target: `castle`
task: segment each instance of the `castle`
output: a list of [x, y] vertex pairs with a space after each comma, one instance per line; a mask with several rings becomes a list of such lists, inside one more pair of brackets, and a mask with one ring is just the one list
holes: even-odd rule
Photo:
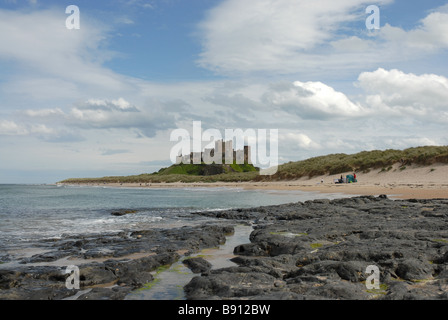
[[215, 148], [209, 149], [205, 149], [204, 152], [192, 152], [188, 155], [180, 155], [176, 157], [176, 164], [199, 164], [203, 163], [208, 164], [224, 164], [233, 164], [235, 160], [237, 164], [252, 164], [251, 157], [251, 150], [250, 146], [244, 146], [244, 150], [233, 150], [233, 142], [234, 141], [230, 140], [226, 142], [220, 140], [215, 142]]

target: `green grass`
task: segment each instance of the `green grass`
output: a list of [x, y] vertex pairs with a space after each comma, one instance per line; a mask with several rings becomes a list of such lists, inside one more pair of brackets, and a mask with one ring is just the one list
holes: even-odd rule
[[248, 172], [230, 172], [214, 175], [205, 176], [181, 173], [159, 174], [145, 174], [130, 176], [120, 176], [96, 178], [72, 178], [61, 181], [60, 183], [87, 184], [119, 183], [139, 183], [143, 184], [148, 183], [169, 183], [182, 182], [187, 183], [202, 182], [206, 183], [221, 182], [229, 182], [252, 181], [258, 176], [258, 171], [250, 171]]
[[385, 168], [387, 167], [383, 167], [380, 172], [380, 173], [384, 172], [388, 172], [394, 167], [390, 166], [389, 167]]
[[163, 168], [153, 175], [163, 176], [170, 175], [182, 175], [205, 176], [209, 176], [235, 172], [239, 173], [248, 172], [256, 172], [259, 170], [251, 164], [212, 164], [208, 165], [203, 163], [201, 164], [183, 164], [173, 165], [167, 168]]
[[377, 295], [386, 295], [389, 288], [388, 285], [384, 284], [380, 284], [379, 289], [367, 289], [366, 292], [369, 293]]
[[171, 272], [173, 272], [179, 274], [187, 275], [190, 274], [189, 272], [181, 271], [181, 268], [183, 268], [183, 266], [179, 264], [179, 265], [176, 266], [166, 271]]
[[431, 239], [431, 241], [442, 243], [448, 243], [448, 240], [446, 239]]
[[157, 277], [158, 274], [167, 270], [172, 266], [170, 265], [162, 265], [164, 266], [159, 266], [155, 271], [155, 275], [154, 279], [150, 282], [147, 283], [142, 287], [136, 290], [136, 292], [147, 290], [149, 290], [155, 285], [160, 282], [160, 279], [158, 278]]

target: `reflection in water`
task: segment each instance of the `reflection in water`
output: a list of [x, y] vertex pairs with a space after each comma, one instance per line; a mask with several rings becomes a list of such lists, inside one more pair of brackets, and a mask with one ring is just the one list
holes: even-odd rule
[[[125, 300], [178, 300], [185, 299], [183, 288], [191, 279], [197, 275], [193, 273], [181, 262], [187, 257], [183, 256], [175, 263], [165, 270], [163, 269], [156, 272], [154, 276], [155, 280], [142, 289], [138, 289], [127, 296]], [[250, 242], [249, 236], [253, 228], [250, 226], [237, 225], [234, 234], [226, 237], [226, 243], [217, 248], [209, 249], [205, 249], [200, 252], [188, 257], [195, 257], [199, 256], [209, 261], [212, 265], [212, 269], [217, 269], [237, 265], [229, 260], [234, 257], [233, 252], [234, 248], [238, 245]]]

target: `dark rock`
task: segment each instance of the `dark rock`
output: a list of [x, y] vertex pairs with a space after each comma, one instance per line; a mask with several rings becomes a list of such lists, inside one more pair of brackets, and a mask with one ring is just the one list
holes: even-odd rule
[[46, 287], [41, 286], [37, 287], [26, 287], [14, 288], [0, 292], [0, 300], [61, 300], [72, 296], [77, 292], [74, 290], [69, 290], [65, 288], [55, 288], [50, 286]]
[[106, 268], [103, 264], [93, 264], [85, 266], [79, 266], [80, 272], [80, 283], [82, 287], [86, 287], [95, 285], [111, 283], [117, 280], [117, 276], [110, 270]]
[[185, 265], [194, 273], [203, 273], [208, 271], [212, 268], [212, 264], [206, 260], [200, 257], [197, 257], [193, 258], [189, 258], [184, 260], [183, 263]]
[[[89, 235], [42, 241], [42, 247], [51, 251], [28, 258], [24, 262], [50, 262], [71, 256], [75, 258], [103, 258], [111, 254], [114, 258], [103, 262], [91, 262], [80, 266], [82, 291], [92, 289], [79, 297], [85, 299], [123, 299], [129, 290], [134, 290], [153, 280], [152, 272], [159, 267], [170, 265], [179, 259], [179, 250], [192, 254], [204, 248], [215, 247], [226, 242], [226, 236], [234, 231], [232, 224], [237, 220], [250, 224], [256, 223], [248, 242], [235, 246], [233, 262], [238, 266], [215, 270], [199, 259], [189, 259], [191, 268], [203, 274], [192, 279], [184, 288], [187, 299], [384, 299], [388, 300], [427, 299], [447, 299], [448, 273], [448, 200], [392, 200], [385, 197], [363, 196], [343, 199], [310, 201], [280, 205], [197, 213], [205, 216], [232, 220], [179, 228], [123, 231], [118, 233]], [[0, 299], [60, 299], [74, 295], [78, 291], [66, 289], [63, 269], [56, 267], [24, 266], [15, 270], [0, 270]], [[369, 275], [364, 272], [369, 265], [376, 265], [380, 271], [380, 290], [368, 290], [365, 283]], [[132, 254], [148, 254], [142, 258], [127, 259]], [[104, 288], [91, 288], [99, 284]]]
[[400, 278], [411, 281], [416, 280], [420, 280], [427, 279], [432, 277], [433, 269], [430, 264], [418, 260], [410, 259], [406, 259], [398, 264], [398, 267], [395, 272]]
[[134, 214], [138, 212], [137, 210], [126, 209], [122, 209], [120, 210], [119, 210], [111, 212], [111, 215], [118, 216], [122, 216], [130, 214]]
[[125, 283], [129, 285], [134, 285], [138, 287], [152, 280], [152, 276], [148, 273], [162, 266], [171, 265], [180, 258], [179, 254], [173, 252], [171, 253], [167, 253], [150, 256], [132, 260], [116, 261], [118, 260], [109, 260], [104, 262], [105, 269], [113, 274], [119, 283]]
[[52, 262], [58, 260], [67, 256], [71, 254], [75, 253], [75, 251], [56, 251], [48, 252], [41, 254], [33, 255], [32, 257], [23, 259], [21, 263], [33, 263], [48, 262]]
[[[383, 195], [377, 197], [367, 196], [330, 200], [320, 200], [250, 209], [224, 211], [218, 214], [221, 218], [254, 220], [257, 224], [250, 236], [251, 243], [238, 245], [234, 250], [237, 257], [231, 260], [241, 267], [232, 269], [214, 270], [191, 282], [187, 287], [187, 297], [194, 299], [208, 296], [236, 299], [251, 299], [255, 297], [272, 297], [326, 299], [443, 299], [448, 295], [441, 294], [441, 288], [448, 288], [448, 271], [446, 265], [448, 261], [448, 232], [446, 228], [448, 221], [448, 203], [447, 199], [425, 200], [392, 200]], [[239, 290], [222, 280], [224, 273], [229, 277], [256, 274], [264, 274], [280, 280], [271, 287], [263, 287], [263, 293], [248, 290], [243, 298], [243, 285]], [[368, 290], [365, 283], [370, 274], [366, 274], [366, 268], [369, 264], [379, 268], [380, 289]], [[196, 294], [194, 288], [199, 290]]]
[[125, 285], [136, 288], [140, 288], [154, 280], [154, 279], [153, 275], [149, 272], [144, 271], [140, 272], [132, 272], [132, 271], [125, 274], [118, 279], [117, 284], [120, 285]]
[[287, 292], [277, 291], [279, 292], [274, 292], [263, 295], [259, 295], [248, 297], [249, 300], [263, 300], [267, 301], [284, 300], [310, 300], [310, 296], [303, 295], [292, 292]]
[[81, 295], [76, 299], [78, 300], [120, 300], [124, 299], [126, 295], [130, 293], [131, 289], [130, 287], [113, 287], [111, 288], [94, 288], [92, 289], [88, 292]]
[[366, 279], [364, 275], [367, 265], [365, 262], [353, 261], [349, 261], [351, 262], [343, 262], [338, 265], [336, 271], [341, 278], [348, 281], [355, 282], [360, 282]]
[[184, 290], [188, 299], [206, 299], [211, 296], [218, 296], [224, 298], [234, 298], [260, 295], [264, 295], [273, 291], [278, 291], [279, 290], [275, 285], [276, 278], [273, 277], [264, 273], [254, 272], [248, 270], [245, 272], [237, 272], [242, 270], [235, 269], [235, 270], [228, 269], [214, 274], [212, 276], [206, 275], [195, 277], [184, 287]]
[[267, 251], [267, 245], [264, 243], [247, 243], [249, 244], [244, 244], [236, 246], [234, 249], [234, 254], [240, 255], [253, 256], [267, 256], [269, 255]]
[[10, 270], [0, 270], [0, 289], [5, 290], [5, 289], [9, 289], [18, 285], [16, 279], [18, 278], [18, 274], [20, 273]]
[[370, 297], [366, 290], [365, 286], [359, 283], [355, 283], [344, 281], [330, 281], [323, 285], [310, 288], [308, 294], [325, 298], [337, 300], [366, 300]]

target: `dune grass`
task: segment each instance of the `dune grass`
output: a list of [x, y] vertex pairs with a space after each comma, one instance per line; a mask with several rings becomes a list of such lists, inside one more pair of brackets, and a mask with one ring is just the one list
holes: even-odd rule
[[330, 174], [330, 175], [348, 172], [367, 172], [373, 169], [380, 169], [383, 171], [390, 171], [393, 165], [399, 163], [402, 170], [413, 164], [427, 166], [437, 163], [448, 163], [448, 146], [428, 146], [426, 147], [418, 147], [399, 150], [390, 149], [382, 151], [378, 150], [370, 151], [365, 151], [350, 155], [341, 153], [311, 158], [303, 161], [291, 162], [281, 165], [275, 175], [257, 178], [257, 180], [289, 180], [298, 179], [304, 177], [311, 177]]

